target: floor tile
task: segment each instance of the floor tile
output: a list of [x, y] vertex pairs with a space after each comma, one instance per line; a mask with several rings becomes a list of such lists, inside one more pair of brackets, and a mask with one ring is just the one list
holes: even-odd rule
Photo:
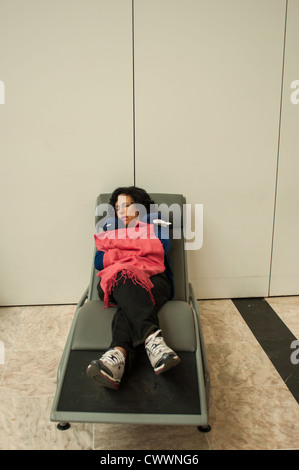
[[116, 450], [209, 450], [208, 442], [205, 434], [199, 432], [196, 426], [185, 426], [133, 425], [96, 424], [95, 427], [95, 449]]
[[1, 379], [6, 368], [6, 365], [11, 352], [16, 340], [17, 335], [24, 316], [24, 308], [18, 307], [0, 307], [0, 338], [1, 344], [0, 367], [0, 385], [1, 383]]
[[12, 394], [16, 395], [35, 396], [53, 396], [55, 392], [57, 371], [59, 365], [62, 352], [61, 350], [46, 351], [40, 350], [25, 351], [13, 350], [10, 355], [6, 368], [4, 372], [0, 386], [0, 396], [8, 396]]
[[27, 307], [15, 342], [14, 348], [21, 351], [51, 350], [54, 351], [58, 348], [62, 350], [64, 347], [74, 314], [75, 310], [75, 305], [66, 305], [62, 307], [60, 306], [43, 306]]
[[279, 386], [283, 388], [287, 388], [281, 378], [277, 373], [270, 360], [258, 344], [247, 342], [232, 342], [230, 343], [207, 344], [206, 348], [210, 372], [211, 387], [215, 388], [232, 387], [257, 386]]
[[[0, 449], [53, 449], [154, 450], [263, 449], [299, 449], [299, 406], [291, 393], [230, 299], [199, 301], [199, 305], [211, 378], [210, 421], [211, 433], [201, 434], [195, 426], [136, 425], [73, 423], [68, 431], [59, 431], [54, 423], [50, 421], [50, 412], [56, 388], [56, 374], [75, 310], [75, 305], [20, 307], [0, 307], [0, 339], [5, 345], [5, 363], [0, 366]], [[298, 336], [299, 297], [266, 299], [272, 307], [294, 334]]]
[[213, 430], [207, 435], [212, 450], [246, 450], [299, 449], [299, 408], [294, 398], [285, 388], [260, 386], [256, 387], [216, 388], [212, 390], [211, 399], [210, 423]]
[[0, 307], [0, 339], [4, 344], [6, 349], [11, 348], [13, 345], [17, 336], [20, 326], [24, 316], [25, 308], [19, 307]]
[[50, 422], [49, 418], [52, 401], [52, 397], [30, 397], [18, 396], [0, 397], [0, 450], [69, 450], [92, 449], [93, 445], [93, 425], [89, 424], [73, 424], [70, 432], [66, 431], [62, 432], [57, 429], [55, 423]]
[[274, 297], [266, 298], [266, 300], [273, 309], [279, 316], [286, 325], [295, 336], [299, 339], [299, 296], [288, 296], [286, 297]]
[[[0, 385], [0, 396], [9, 396], [10, 394], [30, 396], [52, 396], [55, 392], [57, 371], [75, 310], [75, 305], [66, 305], [64, 306], [44, 306], [22, 307], [21, 311], [12, 309], [9, 314], [7, 309], [6, 315], [10, 317], [12, 325], [19, 321], [15, 336], [9, 332], [12, 328], [5, 329], [8, 342], [11, 346], [6, 356], [5, 365], [2, 374], [2, 379]], [[21, 321], [18, 320], [21, 315]]]
[[227, 343], [240, 341], [241, 342], [257, 342], [230, 299], [225, 299], [223, 300], [213, 300], [199, 301], [198, 303], [204, 334], [205, 344], [211, 343], [212, 344]]

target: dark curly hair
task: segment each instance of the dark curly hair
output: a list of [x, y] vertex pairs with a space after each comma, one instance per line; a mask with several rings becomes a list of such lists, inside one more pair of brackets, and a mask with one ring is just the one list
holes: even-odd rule
[[154, 202], [149, 195], [144, 189], [135, 186], [132, 186], [128, 187], [120, 187], [114, 190], [111, 196], [109, 204], [115, 208], [115, 205], [120, 194], [131, 196], [135, 203], [143, 205], [148, 213], [150, 212], [150, 206], [156, 203], [154, 203]]

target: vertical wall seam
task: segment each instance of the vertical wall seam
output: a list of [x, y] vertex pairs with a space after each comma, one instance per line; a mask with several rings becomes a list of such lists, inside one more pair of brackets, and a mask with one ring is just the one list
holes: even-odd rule
[[281, 85], [280, 106], [279, 119], [278, 140], [277, 151], [276, 172], [275, 186], [274, 203], [273, 217], [272, 236], [270, 258], [269, 281], [268, 288], [268, 298], [270, 295], [271, 284], [273, 261], [274, 239], [275, 225], [276, 217], [277, 199], [278, 177], [280, 150], [281, 131], [282, 119], [283, 93], [284, 81], [285, 62], [286, 42], [287, 26], [288, 4], [288, 0], [286, 0], [285, 11], [284, 37], [282, 65]]
[[134, 14], [135, 16], [134, 7], [134, 0], [132, 0], [132, 77], [133, 87], [132, 94], [133, 92], [132, 99], [132, 106], [133, 128], [133, 169], [134, 185], [136, 185], [136, 156], [135, 151], [136, 153], [135, 128], [135, 23]]

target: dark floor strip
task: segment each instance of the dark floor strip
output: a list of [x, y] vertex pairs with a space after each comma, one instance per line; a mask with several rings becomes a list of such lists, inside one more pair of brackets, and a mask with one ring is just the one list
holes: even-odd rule
[[264, 298], [244, 298], [240, 299], [232, 299], [234, 304], [261, 346], [286, 384], [292, 394], [299, 404], [299, 364], [293, 364], [291, 360], [291, 356], [294, 351], [291, 347], [292, 342], [297, 339]]

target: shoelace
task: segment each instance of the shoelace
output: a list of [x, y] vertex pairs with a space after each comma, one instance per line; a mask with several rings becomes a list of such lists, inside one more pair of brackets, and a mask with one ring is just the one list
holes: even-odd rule
[[124, 363], [124, 357], [122, 353], [116, 349], [112, 349], [114, 350], [107, 351], [101, 358], [101, 360], [103, 360], [111, 365], [116, 365], [122, 363]]
[[[158, 330], [153, 336], [147, 343], [146, 346], [149, 351], [153, 354], [157, 353], [156, 352], [162, 352], [168, 350], [168, 348], [166, 344], [164, 342], [163, 337], [156, 336], [160, 333], [161, 330]], [[157, 349], [159, 346], [159, 350], [157, 351]]]

